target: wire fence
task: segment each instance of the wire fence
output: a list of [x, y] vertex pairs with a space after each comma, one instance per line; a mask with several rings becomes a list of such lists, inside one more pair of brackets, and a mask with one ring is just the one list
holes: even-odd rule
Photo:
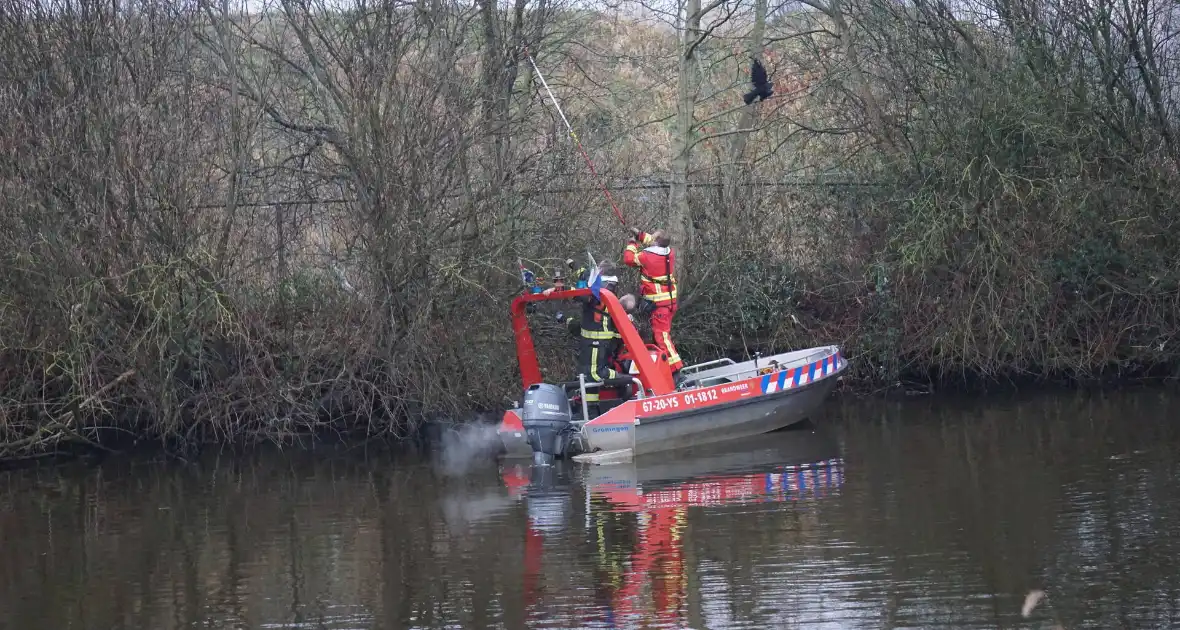
[[[760, 180], [735, 182], [736, 186], [750, 188], [873, 188], [883, 186], [881, 182], [874, 182], [847, 180], [830, 180], [807, 178], [785, 180]], [[238, 201], [235, 205], [239, 207], [261, 207], [344, 204], [358, 202], [357, 198], [306, 198], [298, 199]], [[527, 196], [550, 194], [592, 193], [600, 192], [600, 188], [589, 186], [577, 186], [558, 188], [543, 188], [519, 191]], [[643, 183], [627, 183], [608, 185], [612, 191], [655, 190], [669, 189], [674, 183], [666, 181], [647, 181]], [[692, 182], [687, 184], [686, 188], [721, 188], [724, 184], [718, 181], [711, 182]], [[200, 209], [208, 209], [224, 207], [226, 202], [219, 203], [204, 203], [194, 207]]]

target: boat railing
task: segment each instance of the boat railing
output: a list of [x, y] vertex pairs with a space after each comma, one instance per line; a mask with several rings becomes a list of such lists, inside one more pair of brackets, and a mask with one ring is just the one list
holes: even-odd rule
[[728, 357], [714, 360], [688, 366], [684, 367], [681, 371], [681, 373], [686, 375], [696, 373], [708, 367], [718, 365], [734, 365], [737, 363]]
[[710, 386], [727, 382], [733, 382], [739, 380], [743, 380], [755, 376], [761, 368], [747, 362], [740, 364], [735, 364], [727, 368], [716, 368], [710, 371], [706, 374], [701, 374], [695, 379], [690, 379], [689, 383], [695, 381], [701, 386]]
[[[760, 357], [738, 364], [731, 361], [728, 367], [710, 369], [708, 374], [702, 374], [696, 380], [696, 386], [705, 387], [730, 382], [740, 381], [760, 375], [770, 366], [769, 361], [776, 360], [782, 354], [769, 357]], [[806, 365], [831, 354], [830, 350], [825, 348], [786, 362], [777, 363], [774, 371], [779, 371], [792, 368], [801, 365]], [[782, 353], [788, 355], [793, 353]]]
[[[643, 384], [638, 377], [624, 377], [600, 381], [587, 381], [585, 375], [580, 373], [578, 377], [577, 388], [579, 392], [582, 406], [582, 419], [589, 420], [589, 406], [586, 398], [587, 390], [595, 390], [604, 387], [617, 387], [621, 385], [630, 384], [634, 385], [635, 392], [634, 399], [639, 400], [645, 399], [646, 395]], [[562, 385], [567, 391], [574, 383], [567, 383]]]

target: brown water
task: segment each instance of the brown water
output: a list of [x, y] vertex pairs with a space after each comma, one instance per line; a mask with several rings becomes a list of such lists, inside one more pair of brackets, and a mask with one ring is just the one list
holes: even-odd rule
[[[352, 450], [211, 457], [190, 464], [116, 462], [97, 467], [0, 472], [0, 628], [17, 630], [215, 628], [566, 628], [570, 627], [809, 628], [1025, 627], [1162, 628], [1180, 625], [1180, 477], [1177, 420], [1180, 396], [1154, 390], [1099, 397], [1052, 395], [1017, 402], [831, 404], [814, 429], [792, 430], [727, 449], [610, 468], [561, 467], [529, 477], [529, 469], [483, 462], [462, 471], [451, 461]], [[1019, 613], [1026, 592], [1044, 588], [1049, 595], [1026, 621]]]

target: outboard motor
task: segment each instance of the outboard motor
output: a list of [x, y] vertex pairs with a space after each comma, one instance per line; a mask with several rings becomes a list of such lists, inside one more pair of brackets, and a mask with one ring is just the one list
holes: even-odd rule
[[525, 392], [522, 416], [522, 423], [526, 433], [528, 442], [534, 453], [534, 463], [540, 465], [550, 465], [554, 459], [564, 456], [574, 430], [569, 402], [564, 389], [556, 385], [541, 383], [530, 386]]

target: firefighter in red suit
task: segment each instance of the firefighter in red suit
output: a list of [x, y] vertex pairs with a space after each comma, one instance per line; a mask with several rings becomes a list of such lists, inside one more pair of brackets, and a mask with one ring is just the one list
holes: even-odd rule
[[650, 322], [655, 345], [665, 353], [674, 377], [679, 381], [679, 371], [683, 365], [671, 337], [672, 322], [677, 308], [677, 286], [674, 273], [675, 265], [675, 253], [670, 246], [671, 239], [660, 229], [650, 234], [631, 227], [634, 237], [628, 244], [624, 253], [624, 264], [640, 269], [641, 275], [641, 294], [650, 312]]

